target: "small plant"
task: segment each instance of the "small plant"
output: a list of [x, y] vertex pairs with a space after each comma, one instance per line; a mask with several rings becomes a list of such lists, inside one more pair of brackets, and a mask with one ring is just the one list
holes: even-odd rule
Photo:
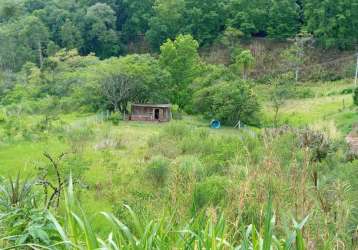
[[156, 156], [158, 157], [153, 158], [148, 165], [146, 171], [146, 175], [153, 183], [153, 184], [161, 186], [164, 185], [167, 180], [169, 176], [170, 171], [169, 169], [170, 165], [169, 161], [165, 158], [160, 156]]
[[211, 206], [218, 206], [227, 196], [227, 192], [228, 182], [227, 178], [218, 176], [212, 176], [197, 184], [196, 188], [194, 192], [193, 210], [196, 211], [208, 205]]
[[19, 173], [14, 181], [11, 177], [7, 180], [0, 181], [0, 210], [7, 210], [11, 208], [16, 207], [20, 208], [32, 203], [34, 196], [32, 191], [33, 185], [32, 181], [27, 180], [21, 181]]
[[164, 131], [164, 135], [166, 135], [170, 137], [172, 137], [176, 139], [180, 139], [184, 136], [189, 134], [190, 132], [190, 128], [187, 126], [183, 124], [177, 123], [179, 122], [175, 123], [174, 122], [167, 126]]
[[353, 100], [354, 104], [358, 106], [358, 88], [355, 88], [353, 94]]
[[107, 117], [108, 121], [112, 122], [113, 125], [118, 125], [120, 121], [124, 120], [123, 119], [122, 115], [119, 113], [114, 112], [113, 114], [112, 112], [108, 118]]

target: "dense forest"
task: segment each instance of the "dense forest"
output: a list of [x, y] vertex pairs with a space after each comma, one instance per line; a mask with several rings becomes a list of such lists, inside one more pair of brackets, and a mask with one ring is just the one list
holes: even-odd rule
[[83, 55], [94, 53], [100, 58], [123, 55], [143, 45], [146, 52], [159, 50], [159, 48], [168, 38], [173, 39], [180, 34], [191, 34], [200, 46], [209, 46], [220, 39], [224, 32], [235, 32], [241, 37], [247, 39], [254, 37], [265, 37], [271, 39], [282, 40], [294, 37], [298, 34], [304, 32], [312, 35], [315, 39], [316, 45], [325, 48], [333, 48], [348, 49], [357, 44], [358, 34], [358, 4], [356, 0], [343, 0], [339, 1], [331, 0], [322, 1], [318, 0], [293, 1], [289, 0], [228, 0], [220, 1], [212, 0], [204, 2], [200, 0], [105, 0], [101, 1], [83, 0], [2, 0], [0, 6], [0, 24], [1, 67], [18, 71], [25, 62], [30, 61], [42, 66], [44, 57], [51, 56], [61, 48], [76, 49]]
[[[188, 249], [199, 250], [251, 250], [358, 249], [358, 88], [353, 83], [358, 65], [356, 52], [358, 40], [358, 0], [0, 0], [0, 249], [51, 250], [144, 250]], [[171, 111], [170, 122], [150, 122], [130, 121], [133, 103], [140, 105], [164, 104]], [[211, 126], [213, 121], [220, 126]]]

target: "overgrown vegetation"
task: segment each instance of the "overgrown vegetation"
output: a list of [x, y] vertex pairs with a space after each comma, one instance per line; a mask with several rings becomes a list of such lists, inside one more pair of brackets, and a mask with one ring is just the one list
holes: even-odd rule
[[[352, 52], [357, 42], [357, 1], [349, 1], [228, 0], [220, 1], [184, 0], [109, 0], [103, 1], [81, 0], [5, 0], [0, 2], [0, 249], [178, 249], [354, 249], [358, 247], [357, 224], [357, 156], [355, 150], [358, 92], [351, 85], [355, 69], [355, 57]], [[169, 123], [151, 123], [126, 121], [133, 103], [172, 103], [173, 120]], [[209, 129], [211, 119], [218, 119], [224, 127], [218, 129]], [[345, 139], [349, 132], [350, 145]]]

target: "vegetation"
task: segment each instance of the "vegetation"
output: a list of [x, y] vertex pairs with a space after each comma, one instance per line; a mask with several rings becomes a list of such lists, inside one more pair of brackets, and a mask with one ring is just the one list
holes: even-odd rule
[[[352, 87], [356, 59], [353, 52], [357, 42], [357, 0], [344, 1], [232, 0], [217, 1], [189, 0], [2, 0], [0, 4], [0, 249], [265, 249], [354, 249], [358, 248], [357, 187], [357, 153], [355, 149], [358, 90]], [[127, 122], [132, 103], [172, 103], [173, 120], [168, 123]], [[210, 129], [209, 124], [215, 118], [224, 126], [219, 129]]]

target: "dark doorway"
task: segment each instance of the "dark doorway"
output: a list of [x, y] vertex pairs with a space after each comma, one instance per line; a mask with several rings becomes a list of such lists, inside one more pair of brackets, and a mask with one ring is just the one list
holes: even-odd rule
[[159, 120], [159, 116], [160, 110], [159, 109], [155, 109], [154, 116], [155, 120]]

